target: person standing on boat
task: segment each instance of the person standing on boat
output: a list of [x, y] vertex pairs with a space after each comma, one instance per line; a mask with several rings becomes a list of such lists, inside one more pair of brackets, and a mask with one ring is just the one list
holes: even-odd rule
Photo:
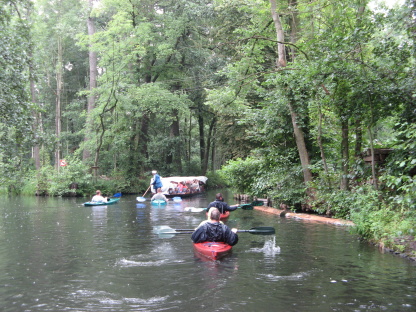
[[231, 246], [237, 245], [238, 241], [237, 228], [230, 229], [227, 225], [220, 221], [220, 211], [216, 208], [210, 208], [208, 215], [208, 219], [200, 223], [200, 224], [192, 234], [191, 238], [194, 243], [211, 242], [223, 242]]
[[100, 190], [96, 190], [96, 195], [93, 196], [91, 200], [91, 202], [107, 202], [108, 200], [108, 198], [101, 195], [101, 191]]
[[208, 205], [207, 209], [208, 213], [212, 207], [216, 207], [223, 215], [226, 211], [233, 211], [237, 209], [238, 205], [229, 206], [225, 201], [224, 202], [223, 196], [221, 193], [217, 193], [216, 195], [216, 199]]
[[151, 191], [153, 192], [151, 193], [157, 193], [157, 191], [160, 187], [161, 189], [163, 185], [161, 181], [161, 177], [158, 174], [156, 170], [153, 170], [152, 173], [153, 177], [150, 184], [152, 187]]
[[163, 200], [167, 202], [168, 202], [168, 198], [163, 194], [162, 193], [162, 189], [160, 188], [158, 188], [156, 194], [152, 196], [151, 201], [156, 200]]

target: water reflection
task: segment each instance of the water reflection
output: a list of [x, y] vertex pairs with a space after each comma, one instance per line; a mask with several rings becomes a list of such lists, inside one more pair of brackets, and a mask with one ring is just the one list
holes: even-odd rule
[[[163, 240], [152, 232], [153, 227], [165, 225], [175, 228], [193, 228], [206, 218], [204, 213], [183, 212], [184, 207], [205, 207], [215, 195], [214, 191], [204, 196], [176, 203], [172, 201], [163, 208], [151, 206], [149, 202], [137, 203], [135, 196], [123, 196], [118, 204], [105, 207], [82, 207], [83, 199], [25, 198], [5, 198], [0, 203], [0, 251], [0, 298], [3, 311], [43, 311], [110, 311], [115, 312], [148, 311], [293, 311], [413, 311], [416, 305], [416, 266], [403, 259], [387, 254], [380, 254], [377, 249], [359, 241], [344, 228], [289, 220], [255, 211], [236, 210], [227, 221], [229, 226], [245, 229], [260, 226], [272, 226], [276, 228], [276, 236], [266, 236], [241, 233], [239, 241], [230, 255], [218, 261], [208, 261], [195, 255], [189, 235], [177, 235]], [[235, 203], [226, 194], [229, 204]]]
[[107, 210], [108, 206], [91, 206], [92, 214], [93, 225], [98, 228], [105, 227], [107, 223]]

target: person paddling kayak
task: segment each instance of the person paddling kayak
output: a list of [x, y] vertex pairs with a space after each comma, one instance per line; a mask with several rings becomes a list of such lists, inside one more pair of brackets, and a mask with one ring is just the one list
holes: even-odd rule
[[191, 238], [194, 243], [211, 242], [223, 242], [231, 246], [237, 245], [238, 241], [237, 229], [235, 228], [231, 229], [226, 225], [220, 221], [220, 211], [214, 207], [209, 210], [208, 215], [208, 219], [202, 222], [201, 223], [192, 234]]
[[156, 194], [152, 196], [151, 201], [158, 200], [163, 200], [167, 202], [168, 200], [168, 199], [163, 193], [162, 195], [162, 191], [161, 188], [158, 188]]
[[225, 214], [227, 210], [228, 211], [233, 211], [237, 209], [238, 205], [229, 206], [224, 200], [223, 195], [220, 193], [218, 193], [217, 192], [215, 201], [211, 202], [208, 206], [207, 209], [208, 213], [212, 207], [216, 207], [220, 212], [221, 214]]
[[96, 195], [93, 196], [91, 200], [91, 202], [96, 202], [98, 203], [103, 202], [107, 202], [108, 200], [108, 198], [107, 197], [103, 197], [100, 190], [96, 190]]

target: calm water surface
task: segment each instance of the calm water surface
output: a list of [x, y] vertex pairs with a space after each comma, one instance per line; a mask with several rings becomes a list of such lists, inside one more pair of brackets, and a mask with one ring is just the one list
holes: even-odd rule
[[[237, 210], [231, 214], [228, 225], [242, 229], [260, 226], [272, 226], [276, 228], [276, 236], [263, 236], [241, 233], [239, 243], [234, 247], [231, 255], [220, 261], [206, 261], [195, 255], [189, 235], [180, 235], [167, 239], [160, 238], [152, 232], [153, 226], [166, 225], [176, 228], [195, 228], [205, 217], [203, 213], [183, 212], [184, 206], [203, 207], [214, 198], [215, 190], [205, 196], [184, 200], [178, 204], [170, 203], [164, 207], [152, 207], [149, 202], [138, 203], [135, 196], [123, 196], [118, 204], [101, 207], [85, 207], [81, 204], [89, 199], [78, 198], [73, 199], [22, 197], [2, 197], [0, 203], [0, 311], [205, 311], [416, 311], [416, 267], [414, 263], [389, 254], [381, 254], [377, 249], [360, 242], [344, 227], [285, 219], [255, 211]], [[228, 203], [235, 203], [227, 193]]]

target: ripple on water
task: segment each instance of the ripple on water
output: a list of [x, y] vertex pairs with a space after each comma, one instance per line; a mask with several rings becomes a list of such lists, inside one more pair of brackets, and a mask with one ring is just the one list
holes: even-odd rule
[[168, 264], [172, 264], [181, 263], [185, 260], [178, 260], [175, 255], [173, 247], [168, 243], [164, 243], [155, 247], [153, 250], [146, 254], [134, 255], [127, 259], [123, 258], [116, 261], [116, 266], [125, 267], [131, 267], [140, 266], [151, 267], [160, 266]]
[[269, 280], [270, 281], [289, 280], [289, 281], [302, 280], [309, 276], [312, 273], [310, 272], [297, 272], [299, 273], [294, 273], [290, 275], [285, 276], [281, 276], [272, 274], [259, 274], [259, 275], [261, 279], [265, 278]]
[[153, 307], [156, 305], [161, 304], [165, 302], [169, 299], [169, 296], [156, 296], [145, 299], [141, 298], [136, 298], [132, 297], [126, 298], [117, 298], [117, 295], [112, 294], [104, 291], [80, 290], [73, 294], [79, 300], [88, 300], [91, 304], [95, 301], [105, 310], [104, 306], [111, 306], [132, 305], [146, 307]]
[[247, 251], [247, 252], [264, 253], [265, 256], [275, 256], [275, 255], [280, 253], [281, 250], [279, 246], [276, 246], [276, 242], [275, 241], [276, 237], [274, 236], [271, 238], [266, 239], [266, 240], [263, 247], [261, 248], [252, 248]]

